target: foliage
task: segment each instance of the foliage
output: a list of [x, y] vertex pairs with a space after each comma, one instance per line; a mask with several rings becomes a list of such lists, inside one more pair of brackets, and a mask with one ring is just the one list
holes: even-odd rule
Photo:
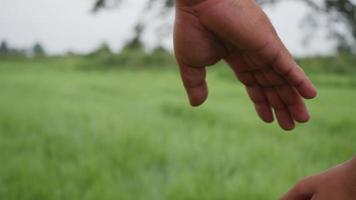
[[10, 46], [7, 41], [5, 41], [5, 40], [1, 42], [0, 49], [0, 58], [5, 59], [7, 58], [12, 59], [16, 59], [14, 58], [20, 59], [26, 56], [27, 54], [26, 50], [22, 49], [19, 49], [11, 47]]
[[46, 53], [44, 49], [40, 43], [35, 43], [32, 48], [33, 49], [23, 49], [12, 47], [9, 46], [11, 45], [8, 45], [7, 41], [2, 41], [0, 47], [0, 57], [3, 59], [25, 59], [30, 55], [36, 56], [38, 57], [42, 57], [46, 56]]
[[[150, 51], [145, 50], [140, 42], [138, 43], [129, 43], [118, 53], [112, 52], [106, 43], [103, 44], [97, 49], [86, 55], [70, 54], [66, 54], [58, 57], [58, 59], [65, 59], [63, 60], [73, 59], [78, 67], [84, 70], [105, 70], [129, 68], [139, 69], [148, 68], [156, 69], [161, 68], [175, 68], [176, 62], [173, 55], [163, 47], [158, 47]], [[317, 74], [316, 73], [344, 74], [356, 75], [356, 56], [348, 53], [341, 53], [341, 54], [330, 56], [318, 56], [299, 58], [297, 60], [302, 67], [309, 73]], [[8, 60], [16, 60], [31, 61], [32, 59], [43, 62], [50, 60], [57, 59], [57, 57], [47, 56], [43, 56], [31, 58], [24, 56], [26, 54], [21, 54], [17, 56], [6, 56], [1, 58]], [[217, 64], [217, 69], [225, 68], [217, 73], [228, 79], [235, 79], [229, 74], [231, 73], [225, 63], [222, 62]]]
[[32, 50], [33, 55], [38, 56], [44, 56], [46, 53], [43, 47], [40, 43], [39, 44], [38, 42], [34, 44]]
[[101, 44], [96, 50], [95, 50], [87, 55], [89, 57], [93, 57], [103, 55], [111, 55], [113, 54], [108, 44], [106, 43]]
[[152, 51], [145, 51], [144, 46], [138, 38], [137, 40], [133, 40], [127, 43], [119, 53], [112, 53], [106, 46], [108, 45], [102, 45], [102, 47], [95, 51], [89, 54], [82, 59], [80, 66], [83, 69], [100, 70], [117, 69], [129, 67], [134, 68], [144, 68], [148, 67], [152, 68], [172, 66], [175, 63], [174, 58], [166, 49], [158, 47]]
[[[143, 48], [132, 48], [130, 42], [120, 53], [116, 54], [112, 53], [90, 54], [84, 59], [82, 59], [82, 65], [83, 69], [109, 69], [132, 68], [162, 68], [172, 67], [176, 65], [173, 55], [165, 49], [159, 47], [150, 52], [145, 51]], [[356, 75], [356, 56], [349, 53], [343, 53], [338, 55], [328, 56], [317, 56], [301, 58], [297, 59], [301, 66], [309, 73], [320, 73], [343, 74], [349, 74]], [[224, 74], [231, 79], [229, 70], [222, 70], [221, 73]], [[225, 63], [219, 63], [217, 68], [227, 68]]]
[[2, 41], [0, 47], [0, 53], [1, 55], [8, 54], [10, 50], [9, 49], [8, 45], [6, 41]]
[[352, 74], [352, 75], [356, 74], [356, 56], [351, 54], [345, 53], [334, 56], [324, 56], [308, 57], [300, 59], [298, 59], [300, 65], [308, 72], [313, 73], [313, 72], [318, 73], [322, 72], [323, 73], [345, 74]]
[[[352, 0], [324, 0], [320, 1], [308, 0], [289, 0], [292, 1], [296, 1], [303, 2], [311, 8], [311, 12], [305, 16], [304, 24], [305, 23], [310, 27], [309, 34], [311, 36], [317, 27], [324, 26], [329, 32], [329, 37], [335, 39], [338, 43], [337, 50], [341, 52], [356, 52], [356, 1]], [[259, 2], [264, 5], [269, 4], [276, 4], [285, 1], [283, 0], [260, 0]], [[327, 18], [326, 23], [323, 23], [322, 17]]]

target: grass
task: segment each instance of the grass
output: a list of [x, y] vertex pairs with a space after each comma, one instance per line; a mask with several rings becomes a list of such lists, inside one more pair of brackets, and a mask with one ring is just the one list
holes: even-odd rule
[[12, 200], [19, 199], [23, 200], [96, 199], [104, 200], [108, 199], [143, 199], [147, 200], [176, 199], [224, 199], [269, 200], [276, 199], [285, 192], [300, 178], [327, 168], [349, 159], [356, 151], [356, 107], [355, 81], [349, 75], [313, 74], [312, 77], [319, 87], [320, 94], [317, 100], [308, 102], [313, 118], [310, 123], [298, 126], [293, 133], [285, 133], [275, 125], [268, 125], [259, 121], [241, 85], [232, 81], [219, 69], [209, 69], [210, 99], [203, 107], [195, 109], [189, 107], [176, 70], [172, 68], [156, 69], [85, 70], [72, 60], [55, 59], [50, 61], [0, 61], [0, 199]]

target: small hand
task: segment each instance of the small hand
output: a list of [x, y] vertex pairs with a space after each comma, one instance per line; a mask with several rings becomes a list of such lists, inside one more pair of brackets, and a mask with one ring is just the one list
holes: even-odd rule
[[290, 190], [281, 200], [356, 200], [356, 156], [354, 159], [338, 166], [325, 172], [306, 178], [298, 183], [295, 187]]
[[180, 67], [182, 79], [192, 106], [199, 106], [207, 99], [208, 93], [206, 79], [206, 67], [214, 64], [221, 60], [225, 60], [230, 66], [240, 81], [246, 86], [248, 94], [255, 105], [256, 111], [262, 120], [269, 123], [274, 122], [273, 109], [281, 127], [286, 130], [292, 130], [295, 126], [295, 122], [307, 122], [310, 116], [302, 98], [310, 99], [316, 97], [316, 90], [310, 80], [294, 60], [279, 38], [267, 17], [254, 0], [177, 0], [174, 39], [176, 59]]

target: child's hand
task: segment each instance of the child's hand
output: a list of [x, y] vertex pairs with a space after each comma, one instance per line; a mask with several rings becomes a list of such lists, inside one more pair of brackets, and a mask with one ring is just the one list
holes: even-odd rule
[[272, 122], [274, 118], [272, 108], [281, 127], [286, 130], [292, 130], [295, 126], [295, 122], [307, 122], [310, 118], [306, 107], [302, 98], [310, 99], [316, 96], [316, 89], [285, 47], [277, 35], [273, 27], [265, 14], [255, 2], [255, 0], [177, 0], [176, 19], [174, 36], [175, 52], [180, 68], [182, 79], [190, 100], [191, 105], [198, 106], [204, 102], [208, 95], [207, 84], [205, 80], [206, 72], [205, 67], [210, 66], [221, 60], [225, 60], [230, 65], [237, 77], [246, 87], [248, 93], [255, 105], [256, 111], [264, 122]]
[[290, 190], [281, 200], [356, 200], [356, 156], [354, 159], [338, 166], [325, 172], [306, 178], [298, 183], [295, 187]]

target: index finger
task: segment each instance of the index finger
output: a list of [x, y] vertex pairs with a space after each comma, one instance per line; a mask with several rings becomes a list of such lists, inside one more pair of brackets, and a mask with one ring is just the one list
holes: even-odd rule
[[279, 51], [279, 52], [275, 58], [274, 62], [272, 64], [273, 67], [275, 71], [276, 71], [284, 77], [292, 86], [296, 88], [300, 95], [307, 99], [311, 99], [316, 97], [317, 93], [315, 86], [313, 84], [302, 68], [298, 65], [294, 59], [286, 49]]

